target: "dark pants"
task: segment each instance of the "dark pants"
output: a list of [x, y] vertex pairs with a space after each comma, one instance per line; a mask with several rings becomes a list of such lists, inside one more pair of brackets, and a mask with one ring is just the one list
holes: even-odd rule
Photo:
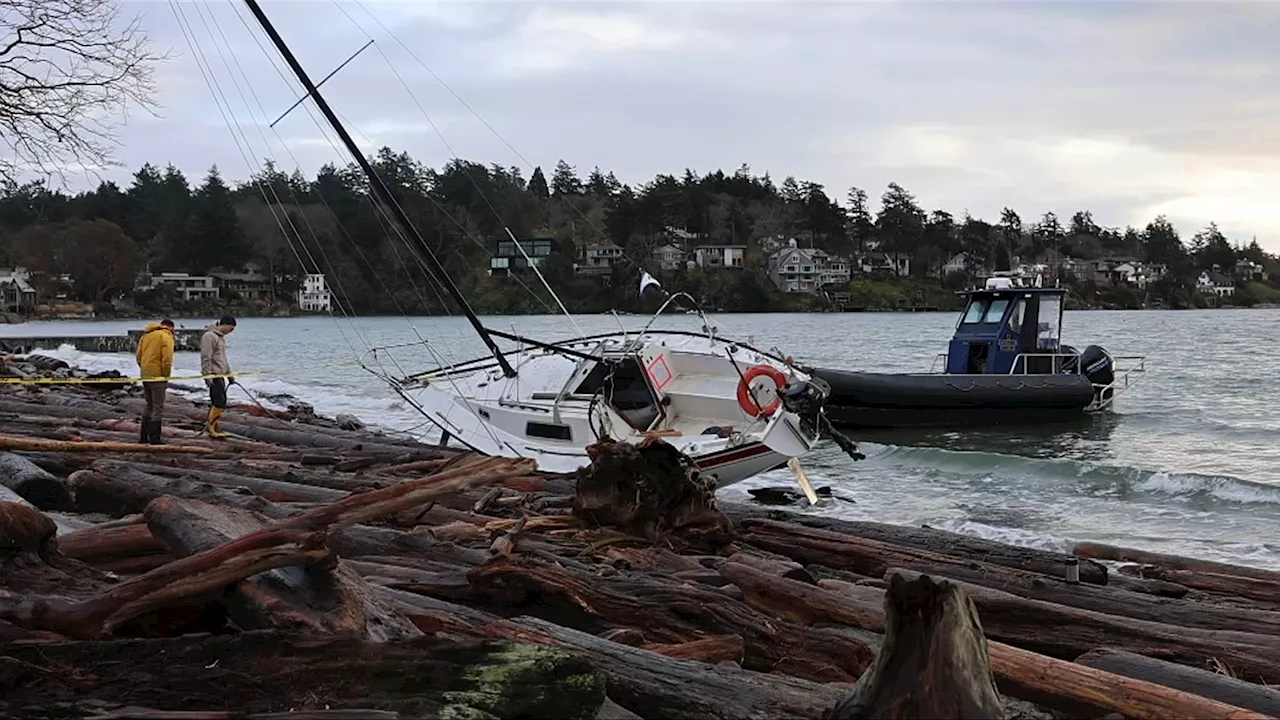
[[143, 420], [158, 422], [162, 420], [164, 406], [166, 398], [167, 382], [143, 382], [143, 388], [146, 405], [143, 415]]
[[210, 393], [211, 405], [217, 408], [226, 409], [227, 405], [227, 386], [225, 378], [213, 378], [210, 382], [209, 389]]

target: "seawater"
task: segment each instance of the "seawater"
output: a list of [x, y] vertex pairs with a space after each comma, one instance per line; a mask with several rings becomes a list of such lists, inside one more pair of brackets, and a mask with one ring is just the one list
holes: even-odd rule
[[[824, 447], [803, 461], [815, 484], [830, 485], [838, 498], [806, 511], [850, 518], [930, 526], [1059, 551], [1078, 540], [1101, 541], [1280, 569], [1280, 380], [1280, 310], [1209, 310], [1201, 311], [1091, 311], [1066, 313], [1063, 340], [1078, 348], [1097, 343], [1113, 353], [1147, 356], [1147, 375], [1118, 398], [1115, 409], [1076, 426], [867, 433], [854, 436], [868, 459], [854, 463], [834, 448]], [[439, 359], [462, 360], [483, 355], [483, 348], [463, 318], [324, 318], [244, 319], [227, 343], [232, 364], [239, 371], [264, 373], [243, 378], [243, 385], [258, 393], [290, 393], [327, 414], [350, 413], [381, 427], [429, 435], [423, 419], [359, 361], [397, 375], [425, 369]], [[791, 354], [813, 365], [886, 372], [928, 371], [935, 354], [944, 351], [956, 319], [951, 313], [885, 314], [720, 314], [711, 318], [721, 334]], [[648, 317], [575, 316], [576, 327], [562, 316], [486, 317], [486, 325], [543, 339], [642, 327]], [[40, 322], [0, 328], [0, 336], [122, 333], [142, 322]], [[56, 354], [91, 370], [117, 369], [131, 374], [137, 369], [130, 355], [88, 355], [65, 348]], [[725, 499], [744, 500], [748, 487], [793, 484], [785, 469], [721, 491]], [[692, 315], [660, 318], [655, 327], [697, 330], [701, 321]], [[181, 352], [176, 359], [176, 373], [198, 374], [198, 356]], [[369, 354], [370, 347], [429, 341], [429, 351], [420, 345]], [[201, 327], [211, 319], [177, 319], [180, 326]]]

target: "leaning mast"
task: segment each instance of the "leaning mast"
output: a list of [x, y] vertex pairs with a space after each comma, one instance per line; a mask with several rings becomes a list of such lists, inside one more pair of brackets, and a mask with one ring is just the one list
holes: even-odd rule
[[511, 378], [517, 374], [493, 339], [491, 333], [485, 328], [445, 269], [379, 177], [331, 108], [262, 10], [257, 0], [245, 0], [247, 6], [328, 122], [338, 135], [365, 175], [375, 196], [414, 244], [416, 250], [426, 261], [492, 354], [506, 376]]

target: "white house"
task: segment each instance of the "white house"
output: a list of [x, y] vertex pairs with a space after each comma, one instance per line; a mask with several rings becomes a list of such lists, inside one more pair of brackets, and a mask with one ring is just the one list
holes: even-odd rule
[[670, 271], [680, 269], [684, 267], [686, 262], [686, 255], [685, 251], [675, 244], [664, 244], [653, 251], [652, 256], [655, 263], [661, 269]]
[[0, 268], [0, 311], [15, 312], [22, 312], [33, 307], [37, 301], [37, 292], [30, 283], [31, 274], [27, 269], [20, 267], [13, 268]]
[[860, 269], [865, 273], [879, 272], [902, 276], [910, 276], [911, 258], [909, 253], [893, 252], [884, 253], [880, 252], [869, 252], [862, 257], [860, 263]]
[[606, 275], [610, 273], [614, 265], [625, 258], [622, 248], [609, 241], [604, 242], [588, 244], [583, 249], [581, 262], [575, 265], [575, 271], [580, 274], [593, 275]]
[[1196, 285], [1198, 291], [1203, 294], [1221, 297], [1230, 297], [1234, 295], [1235, 287], [1233, 279], [1217, 270], [1204, 270], [1198, 278]]
[[694, 253], [696, 266], [703, 269], [742, 268], [745, 263], [746, 245], [702, 245], [694, 248]]
[[332, 312], [331, 292], [327, 285], [325, 274], [305, 274], [297, 295], [298, 306], [302, 310], [308, 312]]
[[209, 275], [198, 276], [187, 273], [167, 273], [150, 274], [149, 281], [135, 289], [142, 290], [163, 287], [168, 288], [184, 300], [215, 299], [220, 298], [220, 289], [217, 285], [214, 277]]
[[825, 286], [835, 284], [847, 284], [851, 278], [850, 263], [844, 258], [832, 255], [821, 249], [814, 248], [806, 249], [798, 247], [795, 240], [791, 239], [786, 247], [770, 255], [768, 260], [770, 278], [779, 289], [788, 293], [816, 293]]

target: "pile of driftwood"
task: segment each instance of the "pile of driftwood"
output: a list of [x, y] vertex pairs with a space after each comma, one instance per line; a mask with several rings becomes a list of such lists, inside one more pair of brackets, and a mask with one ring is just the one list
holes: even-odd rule
[[197, 437], [205, 410], [171, 395], [166, 446], [133, 445], [141, 400], [133, 390], [11, 387], [0, 396], [0, 576], [0, 718], [390, 718], [399, 717], [714, 718], [1011, 717], [1252, 718], [1280, 716], [1280, 694], [1266, 686], [1280, 681], [1280, 573], [1085, 544], [1072, 557], [944, 532], [717, 503], [711, 483], [660, 439], [644, 447], [599, 443], [591, 466], [570, 477], [537, 474], [529, 461], [480, 457], [335, 425], [232, 411], [223, 422], [229, 441]]

